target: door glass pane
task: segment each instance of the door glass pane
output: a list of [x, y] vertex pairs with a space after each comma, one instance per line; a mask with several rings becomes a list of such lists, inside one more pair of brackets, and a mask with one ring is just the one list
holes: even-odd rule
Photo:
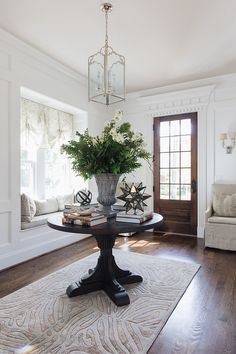
[[160, 179], [161, 183], [169, 183], [169, 169], [160, 169]]
[[161, 184], [160, 187], [160, 199], [169, 199], [169, 185]]
[[169, 121], [165, 122], [160, 122], [160, 137], [167, 136], [169, 136]]
[[171, 151], [180, 151], [180, 137], [171, 137], [170, 140]]
[[170, 183], [176, 183], [176, 184], [180, 183], [179, 179], [180, 175], [179, 177], [179, 171], [181, 170], [177, 169], [171, 169], [170, 172], [171, 179], [170, 177]]
[[160, 140], [160, 152], [168, 152], [169, 150], [169, 137], [161, 137]]
[[169, 153], [160, 153], [160, 167], [163, 168], [168, 168], [169, 166]]
[[191, 200], [191, 194], [190, 185], [181, 185], [181, 200]]
[[185, 169], [181, 169], [181, 183], [186, 184], [190, 184], [191, 178], [191, 169], [189, 168], [183, 168]]
[[170, 134], [171, 136], [175, 135], [179, 135], [180, 133], [180, 121], [178, 120], [172, 120], [174, 121], [170, 121]]
[[179, 185], [170, 185], [170, 199], [174, 200], [172, 199], [174, 199], [177, 200], [175, 199], [179, 200], [180, 198], [180, 189]]
[[181, 139], [181, 151], [190, 151], [191, 149], [191, 136], [189, 135], [185, 136], [182, 136]]
[[182, 152], [181, 155], [181, 167], [191, 167], [191, 153], [189, 152]]
[[191, 120], [189, 119], [185, 119], [181, 120], [181, 135], [189, 134], [190, 136], [191, 132]]
[[171, 168], [178, 167], [179, 167], [180, 163], [180, 153], [170, 153], [170, 166]]
[[176, 120], [164, 121], [160, 122], [160, 199], [181, 200], [191, 200], [191, 126], [191, 119], [178, 119]]

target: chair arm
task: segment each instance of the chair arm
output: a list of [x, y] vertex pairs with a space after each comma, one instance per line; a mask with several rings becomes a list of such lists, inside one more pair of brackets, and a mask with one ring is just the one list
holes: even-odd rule
[[212, 216], [212, 207], [209, 207], [205, 212], [205, 222], [208, 222], [208, 218]]

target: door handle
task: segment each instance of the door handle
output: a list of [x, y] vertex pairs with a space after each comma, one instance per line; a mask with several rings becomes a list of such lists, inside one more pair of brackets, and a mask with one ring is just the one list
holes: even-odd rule
[[196, 180], [192, 180], [191, 185], [191, 189], [192, 193], [196, 193], [197, 189], [197, 184]]

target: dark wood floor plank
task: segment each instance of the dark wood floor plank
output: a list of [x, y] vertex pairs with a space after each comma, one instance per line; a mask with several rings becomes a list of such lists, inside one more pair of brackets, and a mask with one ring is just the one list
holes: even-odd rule
[[[126, 251], [142, 253], [181, 261], [201, 263], [201, 268], [188, 288], [161, 332], [149, 350], [149, 354], [236, 354], [236, 253], [210, 249], [204, 249], [202, 240], [191, 237], [186, 237], [178, 235], [160, 235], [147, 232], [127, 238], [117, 238], [116, 247]], [[0, 298], [38, 279], [86, 256], [98, 251], [95, 240], [91, 237], [87, 239], [13, 267], [0, 273]]]

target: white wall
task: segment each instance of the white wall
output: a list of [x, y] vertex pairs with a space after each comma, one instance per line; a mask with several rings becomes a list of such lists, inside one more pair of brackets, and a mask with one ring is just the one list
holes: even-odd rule
[[[96, 134], [101, 128], [106, 117], [104, 107], [96, 104], [88, 103], [87, 94], [87, 80], [68, 68], [22, 42], [4, 31], [0, 30], [0, 118], [1, 122], [0, 137], [0, 164], [1, 168], [0, 177], [0, 269], [68, 244], [79, 239], [80, 235], [66, 234], [55, 231], [46, 226], [41, 227], [30, 230], [20, 231], [20, 89], [24, 87], [87, 112], [88, 116], [88, 125], [91, 133]], [[92, 184], [90, 188], [96, 188]]]
[[[214, 109], [215, 133], [215, 161], [214, 178], [216, 182], [223, 183], [236, 183], [236, 146], [232, 154], [226, 154], [224, 148], [223, 150], [222, 145], [218, 138], [220, 133], [225, 133], [236, 132], [236, 98], [228, 101], [223, 99], [223, 103], [221, 100], [217, 101]], [[232, 95], [236, 90], [236, 85], [232, 90]], [[218, 95], [215, 99], [221, 99]]]
[[[198, 112], [198, 236], [203, 238], [204, 230], [204, 212], [210, 201], [211, 187], [212, 183], [217, 182], [236, 183], [236, 147], [231, 156], [227, 155], [222, 147], [219, 137], [219, 133], [236, 131], [236, 74], [218, 77], [155, 89], [147, 90], [127, 95], [127, 100], [122, 106], [124, 114], [124, 118], [132, 123], [135, 128], [143, 133], [147, 143], [147, 147], [149, 151], [153, 151], [153, 117], [190, 112]], [[145, 163], [142, 169], [137, 170], [133, 176], [128, 176], [129, 180], [143, 181], [147, 186], [147, 192], [152, 194], [153, 180], [153, 173]], [[153, 200], [150, 200], [150, 208], [153, 204]]]
[[[198, 235], [202, 237], [204, 229], [204, 211], [210, 199], [211, 184], [215, 181], [232, 182], [236, 183], [236, 150], [230, 155], [226, 155], [218, 138], [219, 133], [236, 130], [236, 74], [202, 80], [129, 94], [125, 103], [115, 107], [107, 108], [87, 101], [87, 80], [68, 68], [22, 42], [0, 29], [0, 118], [1, 122], [0, 137], [0, 164], [1, 168], [0, 179], [0, 269], [7, 267], [77, 240], [79, 236], [53, 231], [46, 226], [27, 231], [20, 231], [20, 88], [24, 87], [82, 110], [88, 113], [88, 126], [92, 134], [98, 133], [102, 127], [104, 121], [110, 118], [116, 108], [123, 109], [126, 118], [133, 123], [136, 129], [144, 133], [150, 151], [153, 151], [153, 133], [152, 129], [153, 117], [177, 113], [198, 111], [198, 225]], [[152, 194], [153, 178], [152, 173], [146, 165], [129, 178], [143, 181], [147, 186], [147, 192]], [[92, 180], [89, 187], [96, 198], [96, 186]]]

